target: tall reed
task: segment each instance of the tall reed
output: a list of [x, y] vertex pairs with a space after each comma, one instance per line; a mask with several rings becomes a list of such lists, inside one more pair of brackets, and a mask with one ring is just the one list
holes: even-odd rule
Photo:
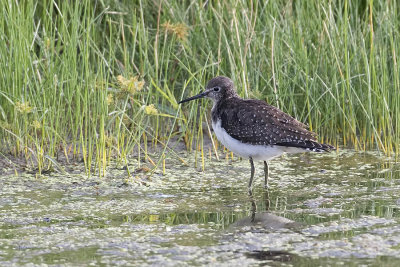
[[[27, 163], [37, 167], [39, 172], [56, 166], [61, 160], [83, 159], [88, 174], [104, 174], [107, 166], [114, 156], [124, 165], [129, 154], [149, 162], [151, 166], [161, 166], [169, 156], [178, 157], [169, 143], [171, 136], [186, 143], [187, 149], [198, 149], [204, 169], [204, 135], [209, 135], [207, 113], [208, 101], [193, 103], [180, 107], [177, 103], [182, 97], [198, 93], [203, 89], [207, 80], [217, 75], [226, 75], [233, 79], [241, 96], [263, 99], [309, 124], [310, 128], [319, 133], [322, 141], [359, 149], [378, 149], [386, 154], [399, 153], [400, 135], [399, 125], [400, 81], [399, 75], [400, 5], [399, 1], [256, 1], [138, 1], [84, 0], [79, 2], [46, 0], [42, 1], [0, 1], [2, 7], [0, 17], [0, 147], [2, 157], [18, 156], [26, 159]], [[150, 152], [154, 148], [163, 154], [155, 160]], [[219, 143], [213, 140], [215, 153]]]

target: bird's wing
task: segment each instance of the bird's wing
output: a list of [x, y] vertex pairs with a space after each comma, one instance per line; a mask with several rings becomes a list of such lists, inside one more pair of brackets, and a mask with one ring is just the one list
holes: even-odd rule
[[244, 100], [245, 106], [242, 101], [240, 105], [234, 101], [225, 101], [224, 108], [221, 107], [220, 115], [222, 122], [222, 127], [234, 138], [244, 143], [259, 145], [279, 145], [303, 147], [306, 148], [316, 142], [316, 134], [308, 130], [307, 126], [277, 108], [259, 100]]

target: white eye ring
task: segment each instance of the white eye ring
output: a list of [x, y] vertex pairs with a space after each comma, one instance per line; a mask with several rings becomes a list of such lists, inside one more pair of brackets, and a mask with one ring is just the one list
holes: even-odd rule
[[215, 87], [212, 89], [216, 92], [220, 91], [221, 88], [219, 87]]

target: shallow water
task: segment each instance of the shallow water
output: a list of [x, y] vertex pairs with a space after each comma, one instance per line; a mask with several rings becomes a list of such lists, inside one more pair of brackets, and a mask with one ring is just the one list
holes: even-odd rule
[[[6, 176], [0, 177], [0, 265], [11, 266], [46, 264], [50, 266], [125, 265], [161, 265], [166, 266], [187, 265], [216, 265], [220, 266], [257, 265], [317, 266], [322, 265], [375, 265], [400, 266], [400, 167], [391, 159], [380, 156], [376, 153], [359, 154], [346, 150], [336, 154], [310, 154], [287, 156], [270, 162], [270, 190], [263, 190], [263, 166], [257, 162], [255, 186], [252, 198], [247, 193], [247, 184], [251, 168], [247, 161], [224, 161], [206, 160], [206, 172], [200, 172], [193, 167], [194, 159], [189, 156], [189, 168], [174, 160], [167, 161], [167, 172], [166, 176], [156, 173], [149, 180], [144, 172], [136, 172], [132, 178], [121, 168], [113, 168], [105, 178], [87, 178], [77, 170], [75, 174], [53, 174], [37, 179], [32, 175]], [[133, 160], [131, 168], [137, 165]]]

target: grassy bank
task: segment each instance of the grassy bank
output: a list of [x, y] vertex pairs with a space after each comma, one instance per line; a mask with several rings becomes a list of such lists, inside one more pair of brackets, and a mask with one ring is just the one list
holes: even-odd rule
[[[203, 136], [210, 133], [206, 125], [207, 102], [187, 104], [181, 110], [177, 103], [181, 97], [197, 93], [203, 89], [207, 80], [217, 75], [226, 75], [234, 80], [241, 96], [263, 99], [310, 125], [311, 129], [319, 133], [321, 141], [363, 149], [378, 149], [388, 154], [399, 154], [400, 134], [399, 120], [400, 114], [400, 56], [400, 3], [396, 1], [266, 1], [188, 1], [179, 5], [172, 1], [81, 1], [79, 5], [69, 1], [14, 1], [0, 0], [1, 7], [0, 22], [0, 156], [6, 158], [10, 155], [23, 158], [40, 172], [65, 160], [83, 159], [88, 174], [104, 172], [111, 157], [116, 157], [123, 164], [127, 156], [133, 154], [148, 161], [155, 167], [171, 156], [178, 157], [167, 144], [172, 136], [184, 141], [188, 149], [203, 150]], [[157, 147], [163, 156], [154, 159], [147, 152], [149, 146]]]

